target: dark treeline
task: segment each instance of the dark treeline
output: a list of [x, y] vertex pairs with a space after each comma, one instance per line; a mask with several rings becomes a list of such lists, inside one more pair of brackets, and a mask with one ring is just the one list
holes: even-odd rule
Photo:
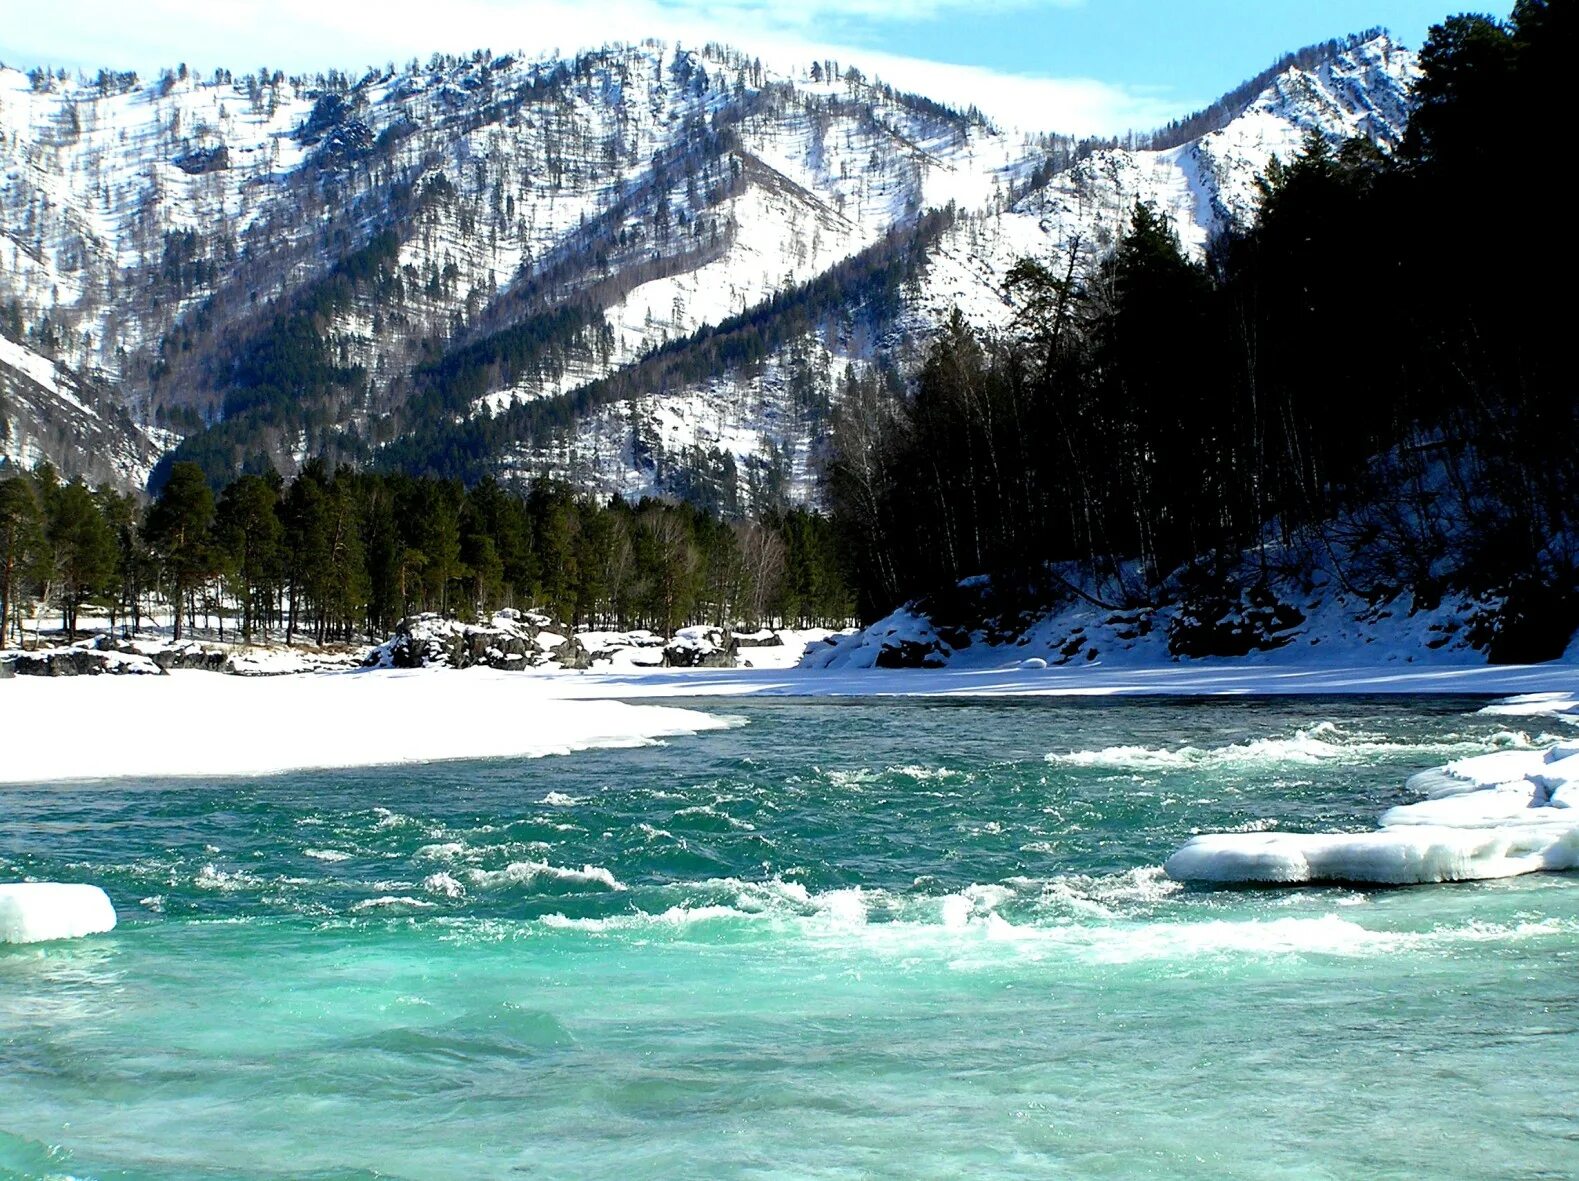
[[468, 489], [455, 481], [330, 469], [314, 460], [289, 484], [272, 474], [240, 476], [215, 495], [198, 465], [178, 462], [157, 499], [143, 509], [134, 498], [59, 480], [49, 468], [0, 480], [0, 648], [21, 631], [22, 602], [57, 605], [63, 632], [74, 638], [84, 604], [109, 608], [111, 624], [137, 630], [155, 602], [173, 609], [175, 639], [202, 617], [234, 618], [240, 639], [330, 642], [385, 635], [405, 615], [424, 610], [477, 619], [499, 608], [539, 609], [574, 627], [650, 628], [668, 636], [684, 625], [841, 625], [853, 615], [853, 601], [839, 570], [832, 525], [824, 518], [800, 509], [734, 522], [685, 504], [581, 497], [562, 485], [540, 481], [522, 494], [486, 480]]
[[1574, 3], [1520, 0], [1509, 22], [1457, 16], [1434, 28], [1422, 54], [1416, 113], [1405, 143], [1390, 157], [1363, 140], [1334, 145], [1312, 136], [1298, 157], [1269, 168], [1259, 221], [1214, 243], [1204, 266], [1186, 258], [1166, 220], [1142, 205], [1116, 249], [1091, 265], [1021, 263], [1008, 281], [1020, 323], [1004, 340], [979, 341], [958, 319], [934, 346], [911, 391], [859, 382], [839, 412], [830, 490], [868, 616], [981, 571], [1031, 591], [1053, 562], [1075, 562], [1112, 603], [1154, 603], [1181, 572], [1199, 580], [1253, 548], [1262, 556], [1297, 541], [1332, 560], [1350, 588], [1379, 600], [1408, 588], [1427, 605], [1449, 585], [1506, 595], [1503, 655], [1552, 656], [1579, 621], [1574, 544], [1579, 535], [1579, 430], [1553, 282], [1572, 272], [1574, 234], [1565, 226], [1520, 218], [1530, 194], [1549, 191], [1549, 146], [1558, 134], [1562, 69], [1574, 44]]

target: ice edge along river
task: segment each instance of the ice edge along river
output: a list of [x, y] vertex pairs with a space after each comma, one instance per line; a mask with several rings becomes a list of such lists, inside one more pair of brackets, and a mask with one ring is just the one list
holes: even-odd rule
[[[266, 679], [187, 673], [165, 677], [11, 681], [4, 693], [5, 714], [21, 736], [0, 768], [0, 782], [22, 783], [149, 776], [236, 776], [472, 758], [535, 757], [592, 748], [636, 745], [736, 724], [737, 718], [609, 698], [773, 696], [945, 696], [1403, 694], [1519, 694], [1493, 711], [1574, 719], [1579, 705], [1579, 668], [1565, 663], [1542, 666], [1391, 670], [1343, 668], [1268, 669], [1213, 665], [1143, 670], [868, 671], [838, 674], [792, 671], [673, 672], [609, 675], [503, 673], [486, 670], [375, 671]], [[1458, 762], [1410, 781], [1426, 800], [1392, 809], [1372, 833], [1232, 833], [1199, 835], [1167, 861], [1168, 875], [1183, 881], [1280, 883], [1335, 881], [1397, 884], [1493, 878], [1579, 866], [1579, 743], [1558, 743], [1536, 751], [1513, 751]]]
[[655, 670], [632, 673], [504, 672], [482, 669], [375, 670], [265, 678], [187, 672], [158, 677], [17, 678], [0, 683], [0, 713], [13, 736], [0, 767], [0, 783], [167, 776], [243, 776], [473, 758], [535, 757], [593, 748], [638, 744], [733, 725], [738, 720], [686, 708], [652, 705], [656, 699], [763, 696], [868, 697], [1363, 695], [1543, 695], [1558, 700], [1579, 699], [1579, 664], [1510, 667], [1388, 668], [1321, 667], [1290, 669], [1201, 663], [1149, 669], [876, 670], [835, 672], [800, 670]]

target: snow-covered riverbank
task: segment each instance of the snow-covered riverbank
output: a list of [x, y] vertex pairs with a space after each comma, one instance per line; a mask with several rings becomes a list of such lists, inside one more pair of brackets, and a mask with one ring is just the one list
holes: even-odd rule
[[1257, 668], [1222, 663], [1143, 669], [870, 670], [744, 669], [639, 669], [622, 672], [470, 669], [370, 670], [254, 679], [183, 670], [156, 677], [19, 678], [0, 683], [0, 713], [10, 740], [0, 764], [0, 783], [123, 776], [237, 775], [467, 758], [527, 757], [648, 741], [729, 724], [708, 712], [652, 705], [664, 699], [767, 696], [862, 697], [1427, 695], [1525, 696], [1508, 711], [1579, 714], [1579, 665], [1561, 664], [1521, 667]]
[[461, 672], [438, 670], [389, 670], [255, 679], [200, 672], [176, 672], [156, 677], [21, 678], [0, 684], [0, 712], [8, 739], [0, 766], [0, 782], [35, 782], [116, 777], [258, 775], [292, 770], [341, 768], [468, 758], [534, 757], [596, 747], [626, 746], [728, 726], [729, 720], [692, 710], [616, 701], [570, 701], [553, 691], [562, 678], [474, 669]]

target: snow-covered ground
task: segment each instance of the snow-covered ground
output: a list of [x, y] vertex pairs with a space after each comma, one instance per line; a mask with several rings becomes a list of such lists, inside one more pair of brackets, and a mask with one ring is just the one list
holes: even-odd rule
[[600, 700], [569, 701], [553, 689], [556, 679], [482, 669], [385, 670], [279, 678], [249, 678], [180, 671], [158, 677], [21, 678], [0, 684], [0, 708], [8, 735], [28, 735], [27, 742], [8, 742], [0, 784], [121, 777], [260, 775], [297, 770], [371, 766], [469, 758], [535, 757], [591, 748], [628, 746], [729, 726], [731, 720], [692, 710]]
[[[0, 709], [9, 733], [29, 735], [29, 741], [8, 744], [0, 781], [16, 783], [129, 776], [245, 775], [470, 758], [532, 757], [597, 747], [623, 746], [729, 726], [732, 720], [709, 712], [651, 704], [666, 699], [773, 697], [1231, 696], [1344, 694], [1525, 696], [1498, 709], [1531, 712], [1579, 711], [1579, 666], [1562, 663], [1524, 667], [1374, 668], [1340, 665], [1294, 669], [1221, 664], [1144, 669], [856, 670], [836, 672], [791, 668], [684, 669], [628, 668], [617, 671], [371, 670], [277, 677], [243, 677], [181, 671], [158, 677], [17, 678], [0, 683]], [[259, 731], [277, 735], [280, 719], [290, 719], [288, 740], [250, 736], [237, 719], [258, 719]], [[741, 650], [745, 658], [771, 661], [782, 654], [773, 648]]]

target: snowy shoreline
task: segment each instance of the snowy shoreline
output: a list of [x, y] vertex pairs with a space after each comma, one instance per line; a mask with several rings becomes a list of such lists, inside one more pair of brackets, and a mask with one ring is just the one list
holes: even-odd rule
[[22, 678], [0, 684], [0, 706], [9, 732], [28, 738], [11, 744], [0, 764], [0, 783], [15, 784], [136, 777], [246, 776], [484, 758], [532, 758], [587, 749], [631, 746], [732, 726], [733, 720], [688, 709], [615, 701], [571, 701], [542, 691], [549, 678], [483, 669], [462, 671], [438, 670], [389, 670], [259, 678], [180, 670], [160, 677]]
[[638, 699], [684, 697], [1101, 697], [1347, 696], [1461, 696], [1499, 698], [1537, 694], [1579, 695], [1579, 664], [1564, 662], [1524, 666], [1273, 666], [1226, 660], [1189, 662], [1150, 667], [1011, 667], [996, 669], [779, 669], [690, 670], [658, 669], [628, 672], [537, 673], [553, 684], [552, 694], [563, 699]]
[[1291, 669], [1202, 663], [1144, 670], [1095, 668], [974, 670], [645, 669], [621, 672], [469, 669], [360, 670], [255, 679], [181, 670], [159, 677], [20, 678], [0, 683], [0, 710], [9, 731], [29, 738], [11, 745], [0, 765], [0, 784], [126, 777], [239, 776], [465, 759], [540, 756], [598, 747], [628, 746], [725, 727], [734, 722], [702, 710], [655, 704], [664, 700], [756, 697], [877, 698], [1364, 696], [1379, 695], [1523, 697], [1507, 711], [1579, 715], [1579, 666]]

